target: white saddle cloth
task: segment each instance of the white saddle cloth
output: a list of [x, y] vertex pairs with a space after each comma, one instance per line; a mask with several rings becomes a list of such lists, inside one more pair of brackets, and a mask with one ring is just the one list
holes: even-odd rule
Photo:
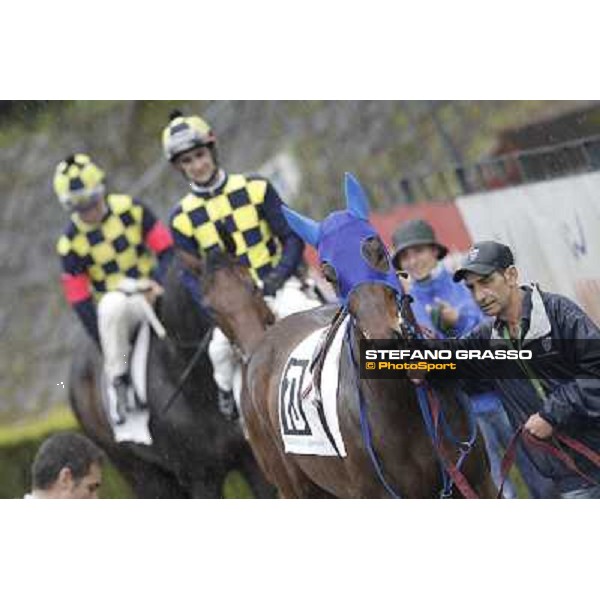
[[314, 331], [292, 350], [286, 363], [280, 383], [278, 400], [280, 429], [286, 453], [327, 456], [346, 456], [345, 446], [340, 432], [337, 408], [340, 357], [348, 316], [340, 326], [326, 356], [321, 377], [321, 389], [316, 389], [310, 367], [315, 351], [330, 327], [325, 327]]

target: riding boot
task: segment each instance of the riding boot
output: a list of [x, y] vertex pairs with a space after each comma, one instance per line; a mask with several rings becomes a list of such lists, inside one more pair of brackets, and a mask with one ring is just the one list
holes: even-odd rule
[[113, 386], [116, 396], [116, 411], [118, 419], [117, 424], [120, 425], [124, 423], [126, 419], [126, 414], [128, 403], [130, 384], [130, 379], [127, 373], [116, 377], [113, 381]]
[[239, 416], [233, 393], [231, 390], [224, 390], [218, 387], [218, 406], [221, 413], [227, 421], [235, 421]]

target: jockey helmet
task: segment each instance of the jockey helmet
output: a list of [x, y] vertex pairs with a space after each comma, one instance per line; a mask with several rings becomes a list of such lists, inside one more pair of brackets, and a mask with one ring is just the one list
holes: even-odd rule
[[194, 116], [184, 117], [180, 111], [173, 111], [170, 116], [170, 121], [163, 131], [162, 138], [163, 151], [165, 156], [170, 162], [174, 162], [181, 154], [197, 147], [208, 146], [215, 156], [214, 147], [216, 138], [208, 123], [198, 116]]
[[69, 212], [84, 210], [92, 206], [106, 194], [105, 180], [105, 172], [92, 162], [88, 155], [78, 153], [69, 156], [59, 163], [56, 168], [53, 183], [55, 192], [62, 206]]

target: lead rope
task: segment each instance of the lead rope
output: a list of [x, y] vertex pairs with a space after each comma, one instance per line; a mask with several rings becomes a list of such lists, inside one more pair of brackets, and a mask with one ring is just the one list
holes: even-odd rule
[[[423, 385], [416, 388], [418, 402], [426, 428], [434, 444], [443, 483], [440, 498], [451, 498], [453, 483], [457, 486], [465, 498], [477, 498], [477, 496], [460, 470], [463, 463], [470, 451], [476, 438], [477, 432], [474, 417], [469, 405], [463, 406], [468, 414], [470, 431], [469, 439], [465, 442], [458, 440], [451, 430], [440, 408], [439, 400], [429, 386]], [[379, 481], [391, 497], [395, 499], [402, 499], [401, 495], [388, 483], [381, 463], [373, 446], [371, 429], [368, 419], [366, 402], [358, 378], [357, 382], [361, 433], [366, 449]], [[455, 466], [444, 456], [438, 431], [440, 421], [445, 432], [453, 443], [459, 446], [459, 457]], [[360, 372], [352, 344], [351, 333], [351, 320], [349, 319], [345, 334], [350, 360], [356, 374]], [[417, 339], [423, 339], [422, 335], [411, 322], [407, 319], [406, 326], [410, 333]], [[398, 304], [402, 311], [402, 298]]]
[[[510, 470], [516, 459], [517, 444], [520, 439], [560, 460], [572, 471], [576, 473], [590, 485], [599, 485], [598, 481], [583, 472], [576, 464], [570, 455], [565, 452], [558, 442], [561, 442], [576, 452], [585, 457], [596, 466], [600, 467], [600, 455], [579, 441], [564, 434], [556, 432], [552, 437], [552, 442], [540, 439], [526, 432], [522, 424], [514, 434], [508, 445], [501, 463], [501, 482], [497, 497], [501, 497], [504, 484]], [[544, 403], [546, 395], [542, 382], [536, 375], [532, 367], [522, 361], [518, 360], [520, 366], [532, 385], [539, 399]], [[502, 333], [503, 337], [512, 349], [515, 349], [508, 327], [504, 325]], [[522, 349], [520, 336], [517, 340], [518, 350]]]
[[[440, 498], [445, 499], [451, 497], [453, 480], [465, 497], [476, 497], [472, 489], [460, 471], [476, 440], [477, 434], [477, 427], [470, 401], [465, 401], [464, 392], [459, 397], [462, 408], [466, 412], [468, 420], [469, 437], [466, 441], [458, 439], [450, 428], [438, 398], [431, 386], [425, 382], [416, 387], [416, 394], [424, 423], [437, 451], [443, 484]], [[459, 448], [459, 456], [455, 466], [443, 455], [438, 428], [438, 416], [444, 432], [448, 439]], [[405, 326], [410, 334], [416, 339], [425, 339], [422, 332], [415, 319], [409, 316], [405, 320]], [[401, 315], [413, 299], [408, 295], [404, 295], [399, 302]]]

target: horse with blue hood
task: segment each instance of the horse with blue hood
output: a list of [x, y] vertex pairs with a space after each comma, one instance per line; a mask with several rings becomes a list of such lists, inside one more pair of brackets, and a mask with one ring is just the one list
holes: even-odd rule
[[[318, 251], [322, 273], [335, 289], [339, 303], [292, 315], [270, 327], [247, 363], [242, 408], [250, 444], [266, 476], [283, 497], [396, 498], [495, 497], [496, 490], [490, 475], [483, 443], [466, 408], [451, 385], [435, 392], [415, 387], [406, 377], [394, 379], [360, 379], [358, 360], [360, 339], [395, 340], [417, 334], [408, 296], [404, 295], [385, 246], [368, 219], [368, 199], [359, 182], [349, 173], [345, 178], [346, 210], [333, 212], [321, 224], [284, 206], [285, 215], [292, 229]], [[320, 330], [319, 341], [308, 365], [297, 371], [302, 376], [290, 376], [297, 351]], [[316, 423], [331, 451], [313, 452], [308, 438], [316, 435]], [[327, 393], [332, 396], [333, 408], [324, 406]], [[448, 435], [440, 435], [438, 417]], [[431, 398], [435, 398], [434, 416]]]

